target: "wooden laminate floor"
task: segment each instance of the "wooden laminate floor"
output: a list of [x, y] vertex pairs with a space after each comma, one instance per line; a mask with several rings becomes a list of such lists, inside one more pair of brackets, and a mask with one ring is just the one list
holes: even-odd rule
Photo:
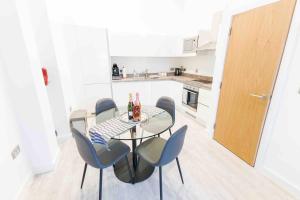
[[[173, 131], [186, 123], [189, 127], [182, 153], [179, 158], [181, 163], [185, 184], [181, 184], [180, 177], [177, 168], [176, 161], [163, 168], [163, 177], [164, 199], [169, 200], [183, 199], [188, 200], [231, 200], [235, 199], [242, 200], [279, 200], [294, 199], [292, 196], [256, 170], [246, 164], [209, 137], [203, 128], [193, 120], [183, 114], [178, 112], [175, 126]], [[46, 174], [35, 176], [31, 182], [27, 184], [20, 196], [20, 199], [27, 200], [72, 200], [87, 199], [91, 200], [98, 199], [98, 189], [99, 171], [91, 167], [88, 167], [85, 181], [82, 191], [80, 185], [84, 164], [77, 151], [73, 137], [65, 141], [60, 143], [61, 152], [56, 170]], [[146, 181], [133, 185], [120, 182], [114, 175], [112, 167], [104, 170], [103, 197], [104, 200], [150, 200], [159, 199], [159, 184], [158, 169], [156, 169], [153, 175]], [[169, 137], [169, 133], [165, 132], [162, 137]]]

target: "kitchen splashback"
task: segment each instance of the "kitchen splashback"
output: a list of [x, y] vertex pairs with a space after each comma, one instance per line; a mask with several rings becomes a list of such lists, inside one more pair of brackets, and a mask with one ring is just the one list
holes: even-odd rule
[[170, 67], [174, 68], [182, 66], [186, 69], [186, 73], [193, 74], [203, 75], [208, 76], [212, 76], [214, 67], [215, 59], [214, 51], [203, 51], [199, 55], [191, 57], [111, 57], [111, 63], [117, 63], [121, 70], [124, 65], [128, 74], [132, 74], [134, 70], [138, 73], [143, 73], [147, 68], [149, 73], [168, 72], [170, 71]]

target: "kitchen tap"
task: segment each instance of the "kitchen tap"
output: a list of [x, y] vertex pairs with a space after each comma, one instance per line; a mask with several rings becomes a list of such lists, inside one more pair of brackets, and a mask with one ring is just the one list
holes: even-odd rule
[[145, 69], [144, 75], [146, 79], [147, 78], [149, 77], [148, 69]]

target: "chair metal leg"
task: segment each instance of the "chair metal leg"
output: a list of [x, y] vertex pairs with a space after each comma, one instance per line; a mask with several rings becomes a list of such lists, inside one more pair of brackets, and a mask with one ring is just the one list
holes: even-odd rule
[[162, 168], [160, 165], [159, 170], [159, 177], [160, 191], [160, 200], [163, 200], [163, 194], [162, 179]]
[[[126, 160], [128, 168], [129, 174], [131, 179], [131, 183], [134, 184], [134, 178], [132, 174], [131, 168], [129, 162], [128, 156], [126, 154]], [[138, 162], [137, 167], [139, 163], [140, 162]]]
[[103, 169], [100, 169], [100, 173], [99, 184], [99, 200], [103, 199], [102, 198], [102, 181], [103, 173]]
[[178, 168], [180, 175], [182, 183], [183, 185], [184, 183], [184, 182], [181, 169], [178, 157], [177, 156], [176, 160]]
[[84, 168], [82, 179], [81, 184], [81, 189], [82, 189], [85, 177], [87, 167], [87, 163], [85, 163]]
[[170, 128], [169, 130], [170, 136], [172, 136], [172, 132]]
[[141, 136], [142, 136], [140, 140], [140, 143], [138, 144], [141, 144], [143, 140], [144, 129], [143, 131], [142, 129], [142, 133]]

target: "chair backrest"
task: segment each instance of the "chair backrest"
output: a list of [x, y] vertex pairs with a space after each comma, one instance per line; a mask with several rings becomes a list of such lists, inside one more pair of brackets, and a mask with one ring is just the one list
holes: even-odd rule
[[102, 168], [102, 165], [99, 160], [97, 156], [96, 151], [90, 140], [84, 135], [74, 128], [71, 129], [71, 130], [75, 139], [78, 151], [83, 160], [88, 164], [96, 168]]
[[117, 108], [117, 107], [114, 101], [113, 100], [113, 99], [108, 98], [105, 98], [101, 99], [97, 101], [95, 111], [96, 115], [97, 115], [105, 111], [115, 108]]
[[173, 99], [172, 98], [163, 96], [164, 97], [159, 98], [156, 104], [156, 107], [160, 108], [165, 110], [171, 115], [173, 124], [175, 123], [175, 103]]
[[185, 125], [174, 133], [168, 140], [165, 145], [159, 161], [157, 164], [159, 166], [165, 165], [169, 163], [174, 160], [178, 156], [182, 149], [186, 133], [187, 129], [187, 125]]

